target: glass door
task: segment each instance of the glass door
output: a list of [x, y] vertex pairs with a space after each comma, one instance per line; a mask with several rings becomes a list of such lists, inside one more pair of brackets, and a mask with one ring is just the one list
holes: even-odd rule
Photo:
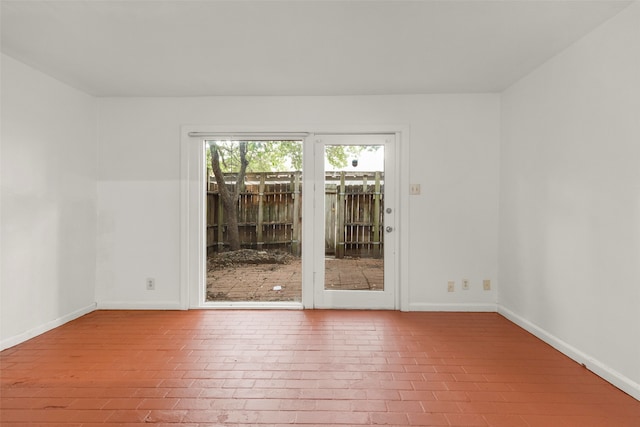
[[323, 135], [315, 137], [315, 202], [314, 251], [315, 255], [314, 272], [314, 308], [327, 308], [394, 309], [396, 305], [395, 275], [395, 256], [394, 215], [396, 210], [394, 192], [394, 135]]
[[302, 140], [273, 140], [266, 138], [252, 139], [211, 139], [205, 141], [205, 204], [206, 278], [205, 303], [214, 306], [270, 306], [302, 302], [301, 236], [302, 232]]

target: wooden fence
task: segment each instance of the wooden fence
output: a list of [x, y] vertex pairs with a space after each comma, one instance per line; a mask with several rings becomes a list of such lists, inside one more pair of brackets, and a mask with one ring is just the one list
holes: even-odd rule
[[[383, 241], [383, 174], [379, 172], [328, 172], [325, 177], [325, 253], [340, 258], [347, 256], [370, 257], [381, 257]], [[272, 173], [247, 173], [238, 204], [238, 220], [242, 248], [286, 250], [299, 257], [301, 249], [302, 172], [276, 172]], [[224, 218], [223, 206], [215, 178], [210, 175], [207, 190], [207, 253], [227, 250], [227, 224]], [[231, 191], [236, 190], [235, 174], [226, 174], [224, 179]]]

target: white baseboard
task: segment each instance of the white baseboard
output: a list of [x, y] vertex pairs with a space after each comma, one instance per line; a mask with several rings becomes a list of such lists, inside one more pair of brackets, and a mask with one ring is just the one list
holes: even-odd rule
[[60, 317], [41, 325], [19, 334], [0, 341], [0, 351], [12, 347], [28, 340], [51, 330], [80, 317], [92, 312], [96, 310], [96, 303], [92, 303], [92, 304]]
[[520, 316], [503, 306], [498, 305], [498, 313], [556, 349], [575, 361], [581, 364], [594, 373], [636, 399], [640, 401], [640, 384], [630, 379], [591, 356], [570, 345], [557, 337]]
[[409, 311], [423, 311], [446, 312], [497, 312], [497, 305], [494, 303], [419, 303], [409, 303]]
[[102, 310], [183, 310], [180, 301], [101, 301], [97, 303], [97, 309]]

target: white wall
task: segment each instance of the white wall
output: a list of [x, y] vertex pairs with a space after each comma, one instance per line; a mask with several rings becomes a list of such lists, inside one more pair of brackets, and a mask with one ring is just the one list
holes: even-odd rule
[[2, 55], [1, 143], [1, 281], [0, 348], [9, 347], [94, 308], [96, 221], [96, 103], [94, 99], [8, 57]]
[[[409, 125], [411, 130], [409, 165], [410, 182], [422, 184], [422, 195], [410, 197], [408, 272], [412, 309], [495, 309], [496, 291], [483, 292], [480, 285], [485, 278], [493, 280], [495, 289], [497, 276], [499, 105], [499, 95], [433, 95], [429, 96], [310, 97], [229, 97], [126, 99], [112, 98], [99, 99], [98, 198], [98, 253], [97, 300], [100, 307], [179, 307], [180, 229], [180, 125], [248, 126], [291, 126], [294, 131], [305, 130], [306, 125]], [[156, 278], [156, 291], [146, 291], [143, 284], [146, 277]], [[457, 280], [459, 289], [453, 293], [446, 293], [447, 280]], [[460, 291], [460, 281], [463, 277], [471, 280], [472, 290]]]
[[506, 91], [502, 98], [502, 116], [499, 301], [507, 315], [534, 331], [636, 397], [640, 398], [640, 212], [640, 3], [636, 3]]

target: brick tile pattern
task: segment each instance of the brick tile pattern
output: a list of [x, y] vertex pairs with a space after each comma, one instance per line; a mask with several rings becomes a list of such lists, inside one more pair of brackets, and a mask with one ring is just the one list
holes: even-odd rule
[[114, 426], [160, 425], [203, 426], [317, 426], [340, 425], [547, 427], [552, 426], [640, 426], [640, 403], [495, 313], [412, 313], [369, 311], [97, 311], [0, 353], [0, 425], [9, 426], [85, 427], [100, 424]]

